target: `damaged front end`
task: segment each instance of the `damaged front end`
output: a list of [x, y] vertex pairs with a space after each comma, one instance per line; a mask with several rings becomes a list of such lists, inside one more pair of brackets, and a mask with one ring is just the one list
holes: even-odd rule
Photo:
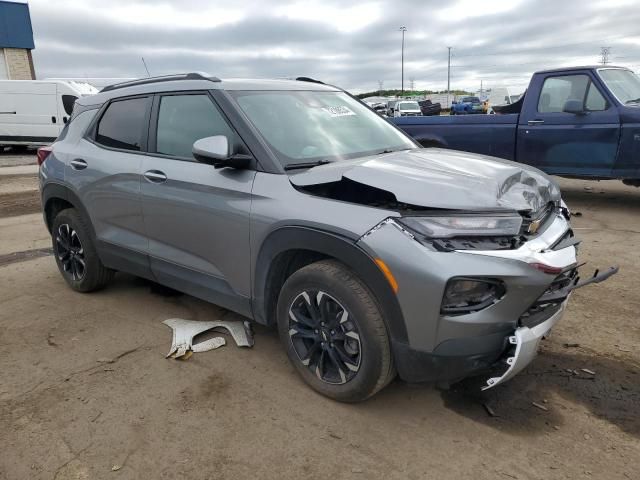
[[540, 340], [561, 317], [571, 291], [587, 284], [604, 280], [618, 271], [615, 267], [584, 282], [579, 282], [577, 255], [578, 240], [571, 228], [569, 210], [562, 201], [558, 186], [545, 174], [528, 166], [477, 155], [436, 149], [417, 149], [331, 163], [289, 175], [289, 181], [299, 192], [318, 197], [381, 209], [381, 221], [361, 236], [357, 243], [377, 264], [397, 297], [406, 336], [391, 339], [396, 367], [401, 378], [409, 382], [430, 382], [451, 383], [468, 376], [495, 370], [485, 388], [490, 388], [509, 379], [532, 360]]
[[397, 294], [407, 328], [408, 343], [394, 342], [396, 362], [401, 377], [410, 382], [430, 381], [451, 383], [471, 375], [492, 372], [484, 388], [490, 388], [509, 380], [533, 360], [540, 341], [561, 318], [572, 290], [589, 284], [601, 282], [617, 272], [616, 266], [582, 281], [578, 272], [577, 251], [578, 240], [571, 229], [568, 209], [559, 201], [545, 206], [540, 211], [519, 214], [515, 212], [441, 212], [415, 216], [390, 217], [365, 234], [358, 243], [375, 258], [381, 258], [397, 282]]

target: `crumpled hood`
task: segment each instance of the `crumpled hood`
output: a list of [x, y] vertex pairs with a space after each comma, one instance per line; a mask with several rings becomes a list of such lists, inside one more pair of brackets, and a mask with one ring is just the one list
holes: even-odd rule
[[560, 201], [560, 191], [557, 185], [544, 173], [530, 166], [482, 155], [443, 149], [430, 148], [396, 152], [327, 164], [289, 175], [291, 183], [299, 187], [309, 186], [341, 181], [343, 178], [393, 193], [398, 201], [415, 206], [430, 208], [475, 210], [498, 209], [508, 209], [522, 211], [537, 211], [552, 201]]

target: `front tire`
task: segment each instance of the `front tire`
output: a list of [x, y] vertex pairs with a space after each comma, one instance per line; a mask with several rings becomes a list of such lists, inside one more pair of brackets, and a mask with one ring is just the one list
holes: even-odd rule
[[59, 270], [66, 282], [73, 290], [85, 293], [101, 289], [112, 279], [115, 272], [105, 267], [100, 260], [91, 238], [90, 231], [86, 223], [75, 209], [71, 208], [60, 211], [54, 219], [52, 229], [52, 238], [53, 250]]
[[277, 318], [280, 337], [287, 351], [289, 359], [305, 382], [315, 390], [323, 395], [342, 402], [357, 402], [369, 398], [391, 381], [395, 375], [388, 334], [379, 308], [365, 284], [343, 265], [335, 261], [327, 260], [310, 264], [292, 274], [285, 283], [280, 293], [277, 308]]

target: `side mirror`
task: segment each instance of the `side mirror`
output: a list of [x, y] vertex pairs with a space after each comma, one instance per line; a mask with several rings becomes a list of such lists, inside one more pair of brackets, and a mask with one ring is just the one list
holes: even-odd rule
[[570, 99], [565, 102], [563, 109], [563, 112], [578, 115], [583, 115], [587, 113], [584, 109], [583, 101], [575, 99]]
[[250, 155], [234, 154], [226, 136], [222, 135], [207, 137], [198, 140], [194, 142], [192, 151], [194, 158], [200, 162], [212, 165], [216, 168], [222, 168], [227, 167], [239, 169], [246, 168], [250, 165], [251, 159]]

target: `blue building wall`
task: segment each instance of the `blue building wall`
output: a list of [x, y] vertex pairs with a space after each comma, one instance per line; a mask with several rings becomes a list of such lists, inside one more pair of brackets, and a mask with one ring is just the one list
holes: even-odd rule
[[19, 3], [4, 1], [0, 1], [0, 48], [14, 48], [31, 49], [35, 48], [32, 27], [28, 5], [25, 3]]

